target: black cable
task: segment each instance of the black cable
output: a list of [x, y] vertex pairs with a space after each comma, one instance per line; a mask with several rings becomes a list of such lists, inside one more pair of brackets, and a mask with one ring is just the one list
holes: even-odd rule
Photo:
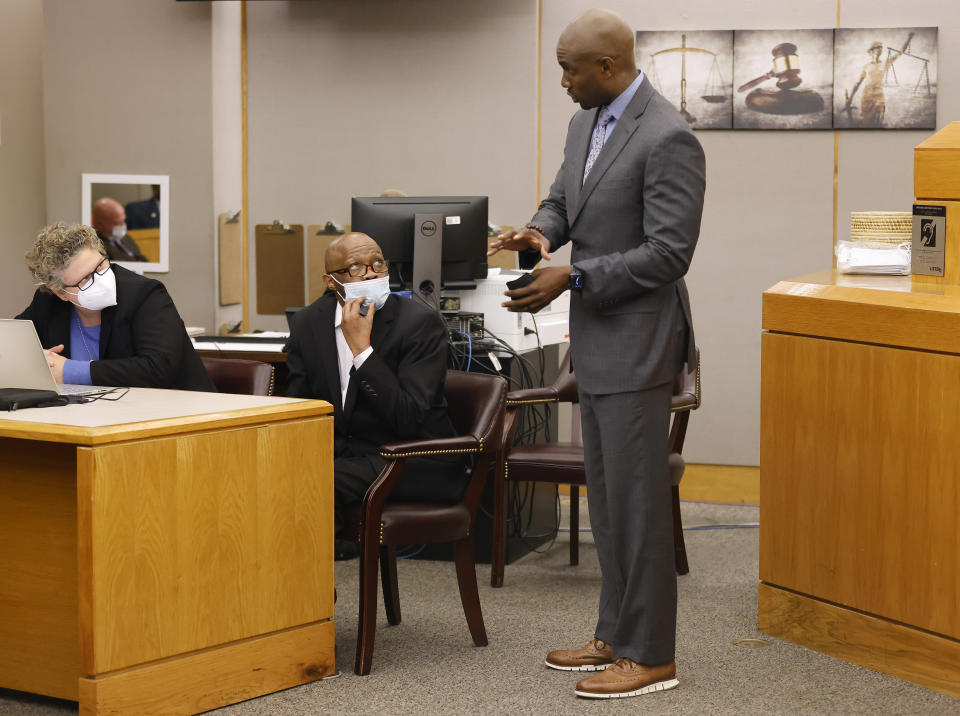
[[124, 388], [116, 387], [96, 393], [77, 396], [67, 396], [70, 402], [85, 403], [83, 404], [94, 402], [100, 400], [111, 401], [111, 402], [120, 400], [129, 393], [129, 388]]
[[[507, 378], [513, 389], [525, 389], [544, 385], [545, 356], [538, 329], [534, 322], [538, 342], [537, 355], [539, 380], [535, 382], [532, 375], [535, 368], [530, 360], [484, 325], [483, 331], [494, 343], [489, 348], [490, 352], [497, 350], [507, 354], [513, 361], [510, 375], [505, 375], [503, 370], [496, 370], [477, 360], [477, 355], [483, 348], [479, 342], [472, 344], [473, 353], [471, 365], [476, 366], [479, 372], [502, 375]], [[507, 532], [509, 537], [518, 538], [532, 551], [539, 551], [529, 540], [551, 536], [551, 542], [545, 549], [549, 548], [555, 540], [559, 527], [559, 494], [555, 487], [555, 523], [551, 530], [542, 534], [531, 534], [529, 530], [533, 520], [535, 488], [531, 482], [525, 482], [521, 485], [511, 481], [507, 513]], [[541, 430], [549, 441], [549, 423], [550, 413], [548, 405], [526, 407], [518, 418], [519, 424], [515, 444], [532, 443]], [[492, 519], [492, 515], [481, 507], [481, 513]]]
[[[538, 534], [527, 534], [518, 536], [522, 542], [528, 547], [529, 551], [537, 553], [544, 553], [553, 547], [559, 534], [561, 517], [561, 506], [559, 492], [559, 486], [555, 484], [555, 520], [553, 529], [551, 531]], [[551, 540], [544, 546], [537, 546], [530, 543], [527, 540], [546, 538], [547, 536]]]
[[484, 334], [490, 336], [505, 352], [518, 361], [520, 377], [510, 376], [511, 383], [515, 383], [519, 389], [533, 387], [533, 382], [530, 376], [530, 370], [532, 367], [529, 361], [505, 341], [484, 326]]
[[537, 341], [537, 347], [539, 358], [540, 376], [541, 378], [540, 383], [540, 387], [543, 387], [543, 378], [545, 370], [545, 354], [538, 328], [538, 326], [535, 315], [531, 314], [531, 319], [536, 337]]

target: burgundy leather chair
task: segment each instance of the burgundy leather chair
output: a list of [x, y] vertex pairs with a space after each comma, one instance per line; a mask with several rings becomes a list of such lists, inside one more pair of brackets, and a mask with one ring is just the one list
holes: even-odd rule
[[269, 364], [257, 361], [241, 359], [231, 359], [200, 356], [207, 372], [219, 392], [226, 393], [269, 396], [273, 394], [274, 380], [274, 368]]
[[[569, 369], [569, 352], [561, 363], [557, 379], [548, 387], [512, 391], [507, 396], [507, 407], [501, 445], [501, 453], [494, 478], [494, 500], [491, 587], [502, 587], [506, 556], [507, 506], [508, 481], [566, 484], [570, 486], [570, 565], [577, 565], [579, 560], [579, 502], [580, 486], [586, 486], [582, 443], [558, 442], [513, 446], [519, 423], [520, 412], [529, 406], [564, 402], [578, 404], [578, 393], [575, 375]], [[698, 350], [696, 370], [688, 373], [686, 365], [675, 380], [672, 407], [673, 416], [668, 441], [671, 484], [676, 568], [679, 574], [687, 574], [689, 570], [683, 535], [678, 486], [685, 468], [682, 452], [690, 411], [700, 406], [700, 367]]]
[[[346, 532], [360, 543], [359, 617], [355, 671], [357, 675], [369, 675], [375, 638], [377, 605], [377, 566], [379, 561], [387, 622], [396, 626], [401, 620], [397, 577], [396, 546], [444, 542], [454, 542], [456, 570], [461, 600], [474, 645], [486, 646], [487, 640], [479, 598], [474, 557], [473, 526], [486, 479], [499, 452], [506, 396], [506, 382], [502, 377], [448, 370], [444, 386], [449, 414], [459, 437], [396, 443], [381, 446], [379, 454], [390, 461], [366, 493], [361, 505], [346, 513]], [[474, 455], [474, 466], [463, 498], [456, 504], [388, 502], [389, 496], [401, 478], [407, 458], [453, 453]]]

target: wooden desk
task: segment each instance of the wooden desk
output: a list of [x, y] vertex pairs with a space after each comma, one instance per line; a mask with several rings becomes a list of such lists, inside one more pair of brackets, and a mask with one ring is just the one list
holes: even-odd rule
[[0, 686], [79, 701], [81, 713], [186, 713], [203, 711], [320, 678], [334, 671], [332, 471], [332, 418], [326, 402], [133, 388], [121, 401], [0, 413]]
[[960, 451], [960, 287], [912, 281], [910, 277], [845, 276], [826, 271], [778, 283], [763, 296], [759, 630], [960, 698]]

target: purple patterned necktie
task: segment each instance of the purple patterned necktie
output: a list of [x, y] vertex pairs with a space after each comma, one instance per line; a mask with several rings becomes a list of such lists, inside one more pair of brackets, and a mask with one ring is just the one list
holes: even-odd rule
[[584, 183], [604, 144], [607, 124], [614, 118], [605, 105], [601, 109], [595, 126], [593, 132], [589, 151], [584, 170], [582, 183]]

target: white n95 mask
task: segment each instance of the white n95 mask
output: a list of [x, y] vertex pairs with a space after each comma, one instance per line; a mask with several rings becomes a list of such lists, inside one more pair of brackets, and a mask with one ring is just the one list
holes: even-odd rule
[[103, 274], [94, 274], [93, 283], [86, 289], [75, 294], [68, 294], [75, 298], [74, 303], [89, 310], [98, 311], [117, 304], [116, 295], [116, 279], [113, 271], [111, 267]]
[[119, 241], [124, 238], [127, 233], [127, 226], [125, 223], [118, 225], [114, 226], [111, 232], [111, 238], [115, 241]]

